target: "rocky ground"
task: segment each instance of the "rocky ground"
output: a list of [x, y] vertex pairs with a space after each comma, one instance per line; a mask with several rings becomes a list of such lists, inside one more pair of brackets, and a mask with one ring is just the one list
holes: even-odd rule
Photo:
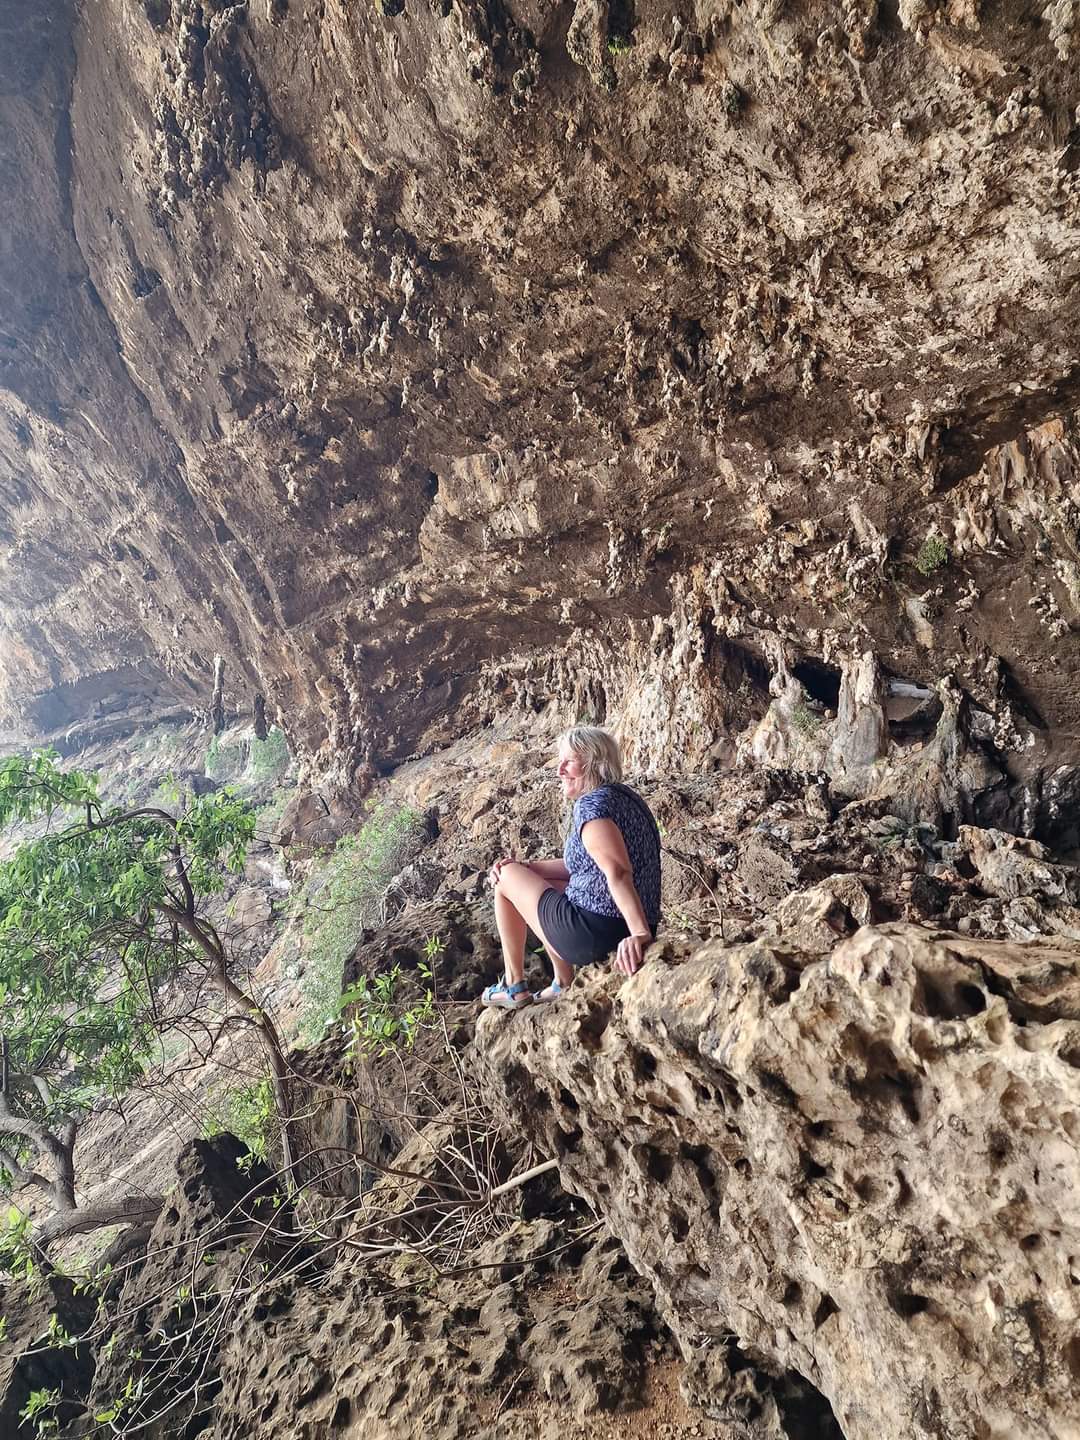
[[[93, 1341], [69, 1355], [47, 1336], [47, 1312], [87, 1321], [67, 1294], [28, 1308], [9, 1284], [2, 1305], [12, 1327], [1, 1413], [13, 1417], [40, 1384], [61, 1386], [63, 1435], [444, 1436], [467, 1440], [526, 1440], [547, 1435], [761, 1437], [1068, 1437], [1076, 1428], [1077, 1233], [1080, 874], [1069, 854], [991, 826], [912, 818], [908, 740], [878, 768], [878, 792], [847, 794], [822, 771], [727, 767], [642, 782], [664, 830], [665, 928], [639, 977], [587, 974], [558, 1006], [477, 1020], [475, 996], [500, 965], [482, 872], [493, 854], [557, 850], [560, 813], [543, 719], [483, 735], [397, 772], [370, 804], [423, 817], [343, 970], [344, 985], [398, 971], [393, 1003], [399, 1014], [433, 985], [438, 1019], [409, 1049], [357, 1051], [339, 1023], [293, 1053], [306, 1153], [299, 1199], [283, 1199], [270, 1174], [230, 1138], [165, 1145], [161, 1158], [176, 1169], [168, 1204], [140, 1252], [119, 1261]], [[321, 852], [304, 828], [348, 823], [299, 801], [277, 819], [291, 881], [306, 893]], [[293, 915], [258, 967], [271, 995], [301, 988], [313, 956]], [[144, 1164], [144, 1139], [112, 1125], [109, 1163]], [[944, 710], [918, 753], [939, 755], [950, 721]], [[782, 711], [745, 736], [745, 753], [782, 723]], [[809, 737], [819, 747], [841, 726], [838, 712]], [[295, 972], [285, 976], [281, 948], [293, 935]], [[551, 1159], [558, 1166], [518, 1185], [514, 1178]]]

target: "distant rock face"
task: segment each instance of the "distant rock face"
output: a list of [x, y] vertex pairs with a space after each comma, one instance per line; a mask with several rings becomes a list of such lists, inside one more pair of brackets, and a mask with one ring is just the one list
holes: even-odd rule
[[810, 1381], [848, 1440], [911, 1440], [914, 1436], [1021, 1440], [1072, 1435], [1080, 1425], [1077, 1342], [1080, 1223], [1080, 977], [1075, 946], [994, 944], [911, 925], [862, 928], [821, 960], [780, 941], [690, 951], [671, 943], [633, 981], [591, 976], [544, 1013], [484, 1017], [476, 1032], [493, 1095], [504, 1095], [507, 1119], [560, 1161], [562, 1179], [594, 1204], [652, 1284], [693, 1368], [688, 1384], [709, 1413], [734, 1422], [754, 1418], [762, 1434], [795, 1434], [793, 1415], [811, 1413], [789, 1401], [793, 1381]]
[[226, 657], [230, 704], [249, 707], [257, 690], [320, 769], [344, 783], [442, 742], [511, 705], [621, 718], [638, 761], [655, 770], [672, 750], [702, 762], [769, 706], [769, 677], [810, 665], [842, 709], [849, 751], [872, 763], [885, 721], [860, 706], [878, 666], [923, 688], [951, 675], [1022, 769], [1045, 776], [1076, 763], [1077, 449], [1080, 180], [1075, 6], [1059, 3], [720, 3], [707, 15], [581, 0], [571, 14], [532, 3], [276, 1], [254, 7], [203, 0], [102, 0], [79, 20], [68, 0], [9, 0], [0, 23], [0, 219], [0, 727], [52, 732], [103, 708], [207, 699], [215, 653]]

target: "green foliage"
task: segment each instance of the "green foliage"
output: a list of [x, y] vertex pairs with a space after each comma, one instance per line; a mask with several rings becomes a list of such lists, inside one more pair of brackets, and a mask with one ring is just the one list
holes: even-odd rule
[[820, 729], [823, 723], [822, 716], [804, 701], [800, 701], [793, 708], [791, 714], [792, 727], [800, 734], [808, 738], [814, 736]]
[[695, 916], [689, 911], [676, 907], [665, 906], [665, 915], [669, 922], [683, 930], [699, 934], [702, 928], [700, 917]]
[[59, 1422], [56, 1413], [60, 1403], [60, 1393], [58, 1388], [44, 1389], [31, 1391], [26, 1404], [19, 1413], [19, 1418], [33, 1425], [38, 1435], [55, 1434], [59, 1428]]
[[609, 53], [613, 55], [624, 54], [632, 48], [632, 41], [628, 35], [621, 33], [613, 33], [608, 36], [606, 46]]
[[928, 576], [947, 564], [949, 560], [949, 550], [943, 538], [934, 532], [926, 537], [915, 559], [915, 566], [923, 576]]
[[245, 778], [259, 784], [278, 780], [288, 768], [290, 758], [287, 744], [284, 734], [280, 728], [274, 726], [269, 729], [265, 740], [252, 738]]
[[[394, 1048], [411, 1049], [421, 1029], [434, 1019], [434, 995], [429, 985], [424, 987], [422, 998], [405, 1008], [399, 1008], [397, 993], [402, 974], [401, 965], [396, 965], [372, 978], [362, 976], [339, 997], [338, 1011], [348, 1009], [346, 1053], [351, 1055], [376, 1053], [383, 1054]], [[430, 981], [432, 972], [426, 964], [418, 969], [422, 979]]]
[[387, 886], [402, 865], [406, 852], [417, 834], [419, 818], [412, 809], [378, 806], [370, 813], [359, 831], [340, 839], [328, 861], [312, 876], [304, 895], [303, 935], [307, 957], [303, 983], [305, 1010], [300, 1029], [307, 1038], [315, 1039], [338, 1012], [343, 970], [358, 941], [364, 926], [374, 921]]
[[203, 1126], [203, 1136], [209, 1138], [224, 1133], [231, 1133], [244, 1143], [253, 1157], [265, 1161], [276, 1131], [276, 1109], [272, 1084], [268, 1078], [228, 1090], [213, 1101]]
[[210, 741], [204, 761], [204, 772], [207, 777], [214, 779], [219, 778], [219, 772], [222, 766], [222, 749], [219, 736], [214, 735]]
[[[129, 810], [104, 805], [95, 775], [59, 769], [53, 751], [9, 758], [0, 765], [0, 828], [18, 821], [44, 825], [44, 833], [22, 844], [0, 867], [0, 1033], [7, 1039], [17, 1110], [46, 1124], [89, 1107], [99, 1095], [120, 1096], [137, 1078], [149, 1058], [155, 1033], [154, 998], [159, 989], [191, 963], [205, 964], [205, 954], [182, 920], [202, 898], [222, 891], [227, 871], [241, 871], [255, 822], [254, 812], [238, 798], [222, 792], [193, 801], [185, 813], [175, 816], [153, 805]], [[63, 1089], [49, 1102], [30, 1083], [30, 1076], [62, 1075]], [[180, 871], [192, 893], [189, 902]]]
[[16, 1206], [9, 1206], [0, 1221], [0, 1272], [29, 1281], [35, 1277], [38, 1268], [31, 1242], [31, 1222], [29, 1217]]
[[269, 728], [266, 739], [260, 740], [253, 735], [248, 740], [244, 733], [235, 733], [225, 739], [215, 735], [211, 740], [203, 763], [204, 773], [211, 779], [231, 782], [242, 792], [277, 783], [285, 776], [290, 763], [288, 745], [284, 734], [278, 726]]
[[721, 103], [725, 113], [731, 118], [738, 116], [746, 104], [746, 96], [739, 86], [729, 79], [724, 85], [721, 92]]
[[48, 1337], [51, 1344], [58, 1347], [65, 1348], [74, 1346], [79, 1342], [69, 1334], [61, 1322], [58, 1314], [54, 1312], [50, 1315], [48, 1327]]
[[[143, 1389], [143, 1381], [136, 1382], [134, 1376], [129, 1374], [121, 1394], [113, 1399], [105, 1410], [95, 1413], [95, 1419], [98, 1423], [112, 1425], [130, 1406], [133, 1401], [141, 1396]], [[109, 1342], [110, 1347], [115, 1345], [118, 1336], [114, 1335]], [[132, 1355], [133, 1360], [142, 1356], [136, 1350]]]
[[[15, 1136], [5, 1136], [3, 1142], [4, 1153], [10, 1157], [20, 1166], [25, 1167], [28, 1161], [32, 1159], [34, 1152], [33, 1147], [27, 1142]], [[13, 1187], [11, 1177], [0, 1166], [0, 1194], [10, 1193]]]
[[180, 804], [181, 789], [179, 784], [174, 777], [170, 775], [158, 785], [150, 802], [154, 806], [174, 809]]

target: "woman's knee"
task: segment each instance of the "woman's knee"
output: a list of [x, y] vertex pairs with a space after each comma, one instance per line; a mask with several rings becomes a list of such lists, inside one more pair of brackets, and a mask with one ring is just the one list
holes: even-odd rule
[[496, 894], [500, 894], [510, 899], [521, 877], [530, 873], [527, 866], [519, 862], [511, 861], [502, 866], [494, 888]]

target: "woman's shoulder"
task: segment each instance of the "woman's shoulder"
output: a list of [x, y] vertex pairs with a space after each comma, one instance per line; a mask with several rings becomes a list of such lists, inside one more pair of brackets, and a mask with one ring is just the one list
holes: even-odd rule
[[617, 782], [606, 787], [617, 800], [650, 813], [650, 808], [647, 802], [638, 791], [624, 782]]
[[646, 827], [652, 830], [656, 825], [655, 818], [647, 801], [632, 787], [621, 782], [608, 788], [614, 792], [613, 804], [626, 819], [627, 823], [635, 828]]
[[641, 796], [630, 787], [621, 782], [610, 782], [597, 787], [583, 795], [574, 803], [575, 814], [579, 817], [593, 818], [617, 816], [642, 810], [648, 812], [649, 808]]
[[597, 801], [597, 797], [600, 797], [609, 787], [607, 785], [598, 787], [586, 792], [578, 797], [574, 803], [574, 807], [575, 811], [587, 810]]
[[617, 788], [610, 784], [603, 784], [580, 796], [574, 803], [574, 816], [580, 819], [601, 818], [611, 814], [614, 801], [613, 791]]

